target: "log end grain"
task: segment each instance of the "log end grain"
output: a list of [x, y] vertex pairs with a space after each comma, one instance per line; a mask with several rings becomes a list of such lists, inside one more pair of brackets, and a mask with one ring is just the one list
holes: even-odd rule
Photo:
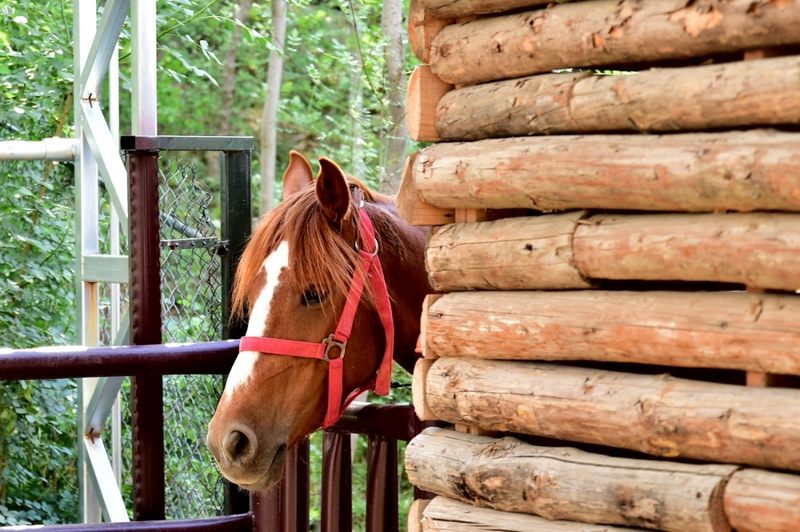
[[441, 98], [454, 87], [443, 81], [433, 74], [429, 66], [422, 65], [415, 68], [409, 79], [406, 103], [406, 119], [409, 135], [415, 141], [435, 142], [442, 139], [436, 129], [436, 108]]
[[[797, 530], [800, 525], [800, 476], [750, 469], [745, 469], [734, 474], [726, 486], [724, 497], [725, 512], [733, 527], [740, 532], [785, 532]], [[788, 448], [786, 452], [794, 452]]]

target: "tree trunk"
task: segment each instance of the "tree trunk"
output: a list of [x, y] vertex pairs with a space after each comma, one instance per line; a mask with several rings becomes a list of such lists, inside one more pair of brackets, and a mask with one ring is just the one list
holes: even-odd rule
[[387, 70], [387, 101], [389, 106], [391, 125], [385, 137], [384, 151], [385, 155], [381, 173], [380, 191], [387, 194], [395, 194], [399, 187], [405, 159], [408, 133], [405, 121], [405, 91], [406, 86], [405, 69], [405, 51], [403, 39], [403, 0], [383, 0], [383, 7], [381, 19], [381, 29], [385, 40], [384, 49], [384, 57]]
[[[215, 135], [227, 136], [230, 131], [230, 118], [233, 111], [233, 106], [237, 68], [237, 58], [238, 48], [241, 41], [242, 25], [246, 25], [249, 20], [249, 13], [253, 0], [240, 0], [234, 18], [238, 23], [234, 25], [229, 46], [226, 52], [223, 69], [223, 77], [219, 115], [219, 121]], [[207, 175], [214, 177], [220, 175], [220, 152], [206, 152]]]
[[678, 457], [752, 465], [769, 468], [800, 470], [800, 454], [792, 450], [800, 448], [800, 390], [784, 388], [758, 388], [679, 379], [664, 375], [642, 375], [538, 363], [445, 358], [438, 358], [431, 367], [426, 381], [427, 403], [439, 419], [452, 423], [464, 423], [489, 431], [513, 432], [633, 450], [664, 457]]
[[655, 69], [628, 75], [602, 76], [586, 72], [576, 73], [547, 74], [453, 90], [443, 96], [435, 110], [437, 132], [444, 140], [476, 140], [484, 138], [572, 132], [617, 131], [670, 131], [781, 124], [800, 124], [800, 94], [797, 90], [797, 81], [800, 77], [800, 55], [776, 58], [681, 68]]
[[[618, 532], [638, 530], [638, 529], [564, 521], [554, 521], [520, 513], [505, 512], [474, 506], [441, 496], [437, 496], [428, 503], [423, 512], [417, 531], [430, 532]], [[415, 532], [410, 522], [408, 532]]]
[[471, 292], [446, 294], [436, 300], [427, 312], [426, 348], [433, 356], [541, 360], [582, 360], [650, 364], [672, 366], [738, 369], [800, 375], [800, 298], [790, 295], [719, 292], [645, 292], [588, 290], [583, 291], [535, 292]]
[[800, 521], [800, 476], [777, 473], [751, 469], [745, 469], [734, 474], [726, 487], [724, 498], [725, 511], [733, 527], [739, 532], [783, 532], [797, 530], [797, 526]]
[[[363, 142], [363, 130], [362, 121], [364, 113], [363, 100], [363, 81], [361, 69], [354, 66], [350, 73], [350, 90], [349, 95], [351, 123], [351, 134], [350, 145], [351, 149], [350, 166], [353, 175], [363, 179], [366, 170], [362, 146]], [[357, 54], [351, 54], [353, 65], [359, 65], [360, 60]], [[354, 451], [357, 448], [353, 446]]]
[[460, 85], [519, 77], [560, 68], [618, 65], [711, 55], [760, 48], [800, 43], [800, 3], [796, 0], [754, 3], [750, 0], [741, 0], [696, 2], [692, 0], [603, 0], [555, 5], [550, 8], [497, 17], [484, 18], [443, 28], [434, 39], [431, 50], [431, 63], [434, 73], [449, 83]]
[[589, 288], [587, 279], [708, 281], [738, 283], [754, 288], [794, 291], [800, 288], [800, 215], [777, 213], [601, 215], [587, 216], [582, 210], [565, 214], [511, 218], [474, 224], [451, 224], [436, 229], [432, 232], [426, 252], [426, 264], [434, 290], [444, 292], [481, 289], [508, 290], [532, 289], [549, 290]]
[[722, 494], [724, 483], [737, 467], [726, 465], [696, 465], [612, 457], [567, 447], [544, 447], [527, 444], [510, 437], [498, 439], [471, 435], [443, 429], [430, 428], [414, 438], [407, 447], [405, 461], [410, 482], [419, 488], [468, 503], [506, 511], [534, 514], [548, 519], [631, 526], [678, 532], [718, 531], [731, 530], [724, 516]]
[[767, 131], [651, 136], [600, 135], [502, 139], [460, 144], [443, 143], [426, 148], [416, 156], [413, 166], [412, 190], [424, 201], [438, 208], [529, 208], [543, 211], [588, 208], [703, 212], [707, 211], [800, 210], [800, 135]]
[[270, 53], [267, 82], [267, 90], [261, 120], [260, 151], [261, 184], [260, 205], [260, 215], [266, 214], [275, 204], [275, 193], [277, 146], [277, 121], [280, 99], [280, 93], [283, 71], [283, 58], [287, 19], [287, 0], [274, 0], [271, 5], [272, 11], [272, 49]]

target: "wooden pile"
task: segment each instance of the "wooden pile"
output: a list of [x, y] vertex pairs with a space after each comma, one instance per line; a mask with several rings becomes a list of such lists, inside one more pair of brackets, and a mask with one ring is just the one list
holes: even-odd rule
[[555, 3], [544, 0], [411, 0], [409, 43], [424, 65], [414, 70], [408, 89], [408, 127], [414, 140], [435, 143], [410, 156], [397, 202], [410, 223], [433, 226], [426, 262], [435, 293], [427, 298], [422, 318], [421, 359], [414, 373], [414, 403], [420, 418], [453, 426], [427, 429], [409, 444], [405, 465], [412, 484], [437, 496], [416, 502], [409, 516], [409, 530], [586, 530], [649, 529], [675, 531], [800, 531], [800, 217], [800, 0], [589, 0]]

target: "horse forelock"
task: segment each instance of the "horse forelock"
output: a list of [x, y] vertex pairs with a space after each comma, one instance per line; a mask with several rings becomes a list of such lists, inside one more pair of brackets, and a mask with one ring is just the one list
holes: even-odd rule
[[[284, 241], [289, 243], [289, 257], [293, 283], [296, 289], [301, 292], [312, 286], [321, 291], [347, 293], [355, 269], [360, 269], [357, 250], [328, 223], [319, 204], [313, 186], [281, 202], [259, 222], [239, 262], [234, 283], [232, 307], [234, 316], [243, 317], [246, 308], [252, 308], [256, 294], [250, 289], [261, 273], [264, 260]], [[378, 233], [389, 242], [397, 245], [396, 230], [382, 206], [390, 206], [393, 202], [391, 198], [371, 191], [360, 180], [349, 178], [350, 184], [361, 190], [369, 213]], [[365, 289], [365, 300], [371, 304], [372, 296], [368, 283]]]

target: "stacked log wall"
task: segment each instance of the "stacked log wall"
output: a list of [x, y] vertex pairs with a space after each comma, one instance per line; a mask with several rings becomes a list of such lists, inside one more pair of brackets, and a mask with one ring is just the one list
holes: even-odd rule
[[409, 18], [409, 45], [423, 64], [410, 77], [407, 105], [409, 133], [414, 140], [435, 143], [409, 156], [397, 201], [400, 212], [411, 224], [432, 226], [425, 262], [434, 291], [423, 306], [420, 360], [413, 376], [414, 404], [420, 419], [453, 425], [451, 429], [429, 429], [409, 444], [405, 468], [413, 484], [436, 495], [432, 501], [417, 501], [409, 517], [409, 530], [689, 530], [794, 531], [800, 522], [800, 143], [800, 0], [587, 0], [552, 3], [541, 0], [412, 0]]

